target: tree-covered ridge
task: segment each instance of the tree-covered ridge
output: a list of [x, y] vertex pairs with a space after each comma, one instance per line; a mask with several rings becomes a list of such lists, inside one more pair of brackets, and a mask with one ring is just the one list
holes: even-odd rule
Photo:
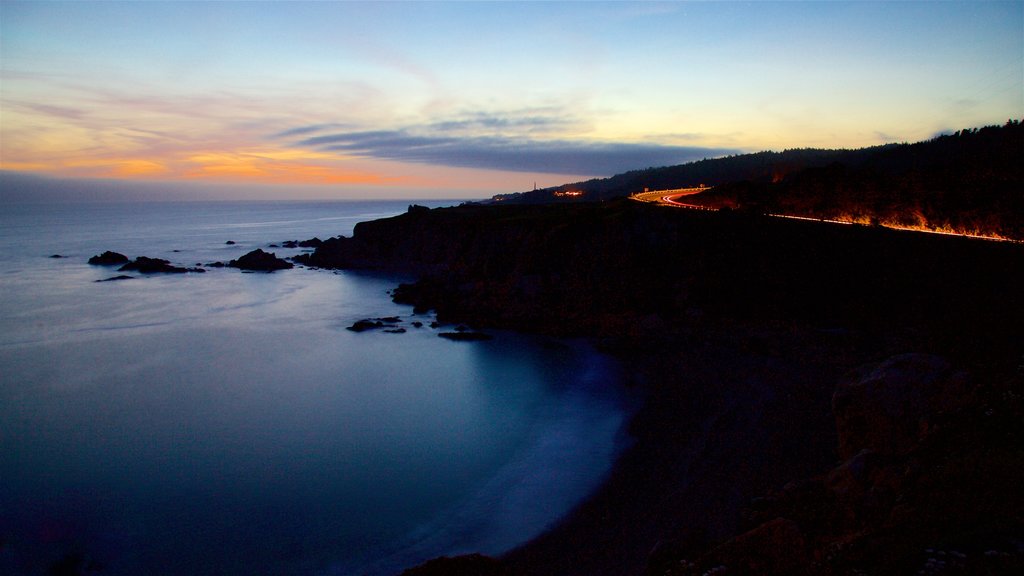
[[[604, 200], [642, 191], [690, 187], [702, 184], [715, 187], [699, 195], [687, 197], [687, 202], [743, 210], [955, 232], [961, 232], [1024, 239], [1024, 148], [1024, 128], [1019, 120], [1009, 120], [1005, 125], [966, 129], [915, 144], [893, 144], [854, 150], [803, 149], [740, 155], [670, 167], [639, 170], [615, 176], [500, 198], [507, 202], [546, 202], [575, 199]], [[567, 190], [580, 190], [583, 194], [576, 197], [554, 195]]]
[[827, 165], [807, 168], [774, 182], [750, 179], [724, 184], [686, 201], [711, 206], [899, 227], [1024, 239], [1024, 162], [1024, 130], [1019, 121], [1011, 121], [1003, 126], [964, 130], [923, 143], [891, 146], [860, 158], [841, 158]]
[[[666, 167], [654, 167], [627, 172], [607, 178], [595, 179], [527, 192], [494, 196], [494, 200], [512, 203], [547, 203], [571, 200], [606, 200], [625, 196], [648, 189], [654, 190], [693, 187], [703, 184], [713, 186], [741, 180], [771, 180], [810, 166], [826, 165], [848, 151], [812, 149], [790, 149], [782, 152], [766, 151], [714, 159], [706, 159], [681, 165]], [[580, 191], [583, 195], [575, 197], [559, 194], [569, 191]]]

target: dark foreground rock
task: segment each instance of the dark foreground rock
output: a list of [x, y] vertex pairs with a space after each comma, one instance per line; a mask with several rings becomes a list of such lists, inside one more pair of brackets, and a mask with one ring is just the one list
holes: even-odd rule
[[396, 327], [402, 320], [397, 317], [385, 317], [381, 318], [363, 319], [357, 321], [346, 329], [355, 332], [364, 332], [370, 330], [388, 328], [387, 332], [398, 333], [404, 333], [406, 330]]
[[94, 282], [106, 282], [126, 280], [133, 279], [133, 276], [123, 275], [119, 275], [113, 277], [97, 280]]
[[838, 451], [841, 458], [848, 459], [865, 450], [887, 455], [903, 455], [919, 444], [922, 438], [939, 425], [936, 419], [960, 409], [973, 399], [967, 374], [953, 371], [948, 361], [938, 356], [923, 354], [904, 354], [852, 373], [840, 384], [833, 397], [833, 411], [836, 416], [839, 439]]
[[[898, 356], [856, 370], [837, 387], [836, 419], [841, 451], [860, 449], [828, 472], [776, 489], [747, 508], [745, 524], [754, 527], [703, 554], [663, 559], [662, 565], [688, 566], [687, 570], [671, 568], [665, 574], [691, 575], [721, 565], [731, 574], [1012, 574], [1024, 570], [1024, 550], [1018, 537], [1024, 527], [1024, 494], [1013, 487], [1024, 470], [1024, 452], [1020, 433], [1011, 423], [1022, 418], [1022, 399], [1012, 390], [1020, 387], [1022, 379], [984, 387], [962, 371], [953, 371], [944, 358], [919, 354]], [[851, 420], [872, 414], [879, 409], [880, 434], [849, 429]], [[967, 393], [953, 394], [952, 386]]]
[[88, 261], [89, 264], [96, 265], [114, 265], [129, 263], [129, 258], [122, 254], [110, 251], [106, 251], [101, 254], [91, 257]]
[[286, 248], [316, 248], [320, 246], [323, 241], [317, 237], [300, 241], [295, 240], [283, 241], [282, 246]]
[[134, 271], [145, 274], [158, 273], [201, 273], [206, 271], [201, 268], [186, 268], [173, 265], [167, 260], [163, 259], [140, 256], [134, 260], [120, 267], [117, 271]]
[[272, 272], [278, 270], [293, 268], [293, 264], [277, 257], [275, 253], [269, 253], [265, 252], [261, 249], [256, 249], [235, 260], [231, 260], [227, 265], [229, 267], [238, 268], [243, 270]]

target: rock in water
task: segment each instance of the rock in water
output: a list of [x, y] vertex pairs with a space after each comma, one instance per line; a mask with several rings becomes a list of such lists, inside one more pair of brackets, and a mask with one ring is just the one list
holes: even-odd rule
[[381, 318], [365, 319], [357, 321], [346, 329], [355, 332], [363, 332], [369, 330], [380, 328], [388, 328], [387, 332], [394, 333], [404, 333], [406, 329], [395, 326], [402, 321], [397, 317], [385, 317]]
[[227, 266], [246, 270], [271, 272], [277, 270], [293, 268], [293, 264], [277, 257], [275, 253], [269, 253], [265, 252], [261, 249], [257, 249], [248, 253], [236, 260], [231, 260]]
[[117, 270], [120, 271], [135, 271], [146, 274], [153, 273], [175, 273], [198, 272], [206, 272], [200, 268], [192, 269], [171, 265], [167, 260], [142, 256], [138, 256], [135, 260], [124, 265]]
[[129, 263], [129, 258], [122, 254], [110, 251], [105, 251], [104, 253], [91, 257], [88, 261], [89, 264], [96, 265], [114, 265]]

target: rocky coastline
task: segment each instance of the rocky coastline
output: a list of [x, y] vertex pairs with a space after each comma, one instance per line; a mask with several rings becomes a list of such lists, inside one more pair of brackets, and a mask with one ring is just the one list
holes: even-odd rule
[[496, 560], [475, 555], [433, 561], [405, 572], [410, 576], [438, 574], [672, 574], [1010, 574], [1024, 567], [1024, 498], [1016, 484], [1024, 475], [1024, 450], [1019, 423], [1024, 415], [1024, 352], [1019, 327], [1024, 325], [1024, 246], [899, 232], [871, 227], [780, 220], [734, 212], [690, 212], [623, 202], [552, 206], [468, 206], [430, 210], [415, 206], [399, 217], [358, 224], [351, 238], [330, 238], [294, 261], [311, 267], [402, 271], [420, 278], [395, 290], [394, 300], [436, 312], [439, 322], [558, 335], [591, 336], [633, 368], [631, 385], [641, 389], [647, 400], [629, 427], [635, 441], [598, 492], [547, 533]]

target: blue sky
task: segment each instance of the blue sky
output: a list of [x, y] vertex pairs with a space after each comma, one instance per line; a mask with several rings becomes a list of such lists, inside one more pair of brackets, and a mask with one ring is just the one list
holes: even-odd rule
[[230, 187], [283, 197], [478, 197], [647, 167], [749, 151], [803, 147], [852, 147], [925, 139], [943, 131], [1003, 122], [1024, 116], [1024, 2], [669, 2], [665, 3], [325, 2], [4, 2], [0, 11], [0, 169], [53, 177], [172, 182], [222, 193]]

